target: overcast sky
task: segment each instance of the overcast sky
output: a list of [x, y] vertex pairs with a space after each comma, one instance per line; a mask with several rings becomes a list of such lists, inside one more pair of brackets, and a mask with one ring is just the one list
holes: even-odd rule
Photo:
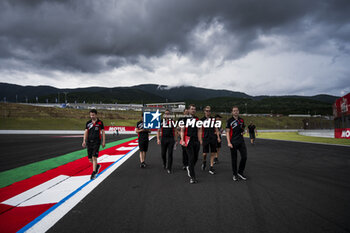
[[23, 85], [48, 85], [68, 88], [94, 86], [103, 86], [107, 87], [126, 86], [148, 83], [163, 84], [172, 86], [187, 85], [244, 92], [251, 95], [313, 95], [323, 93], [341, 96], [350, 91], [350, 0], [325, 1], [321, 0], [219, 0], [142, 0], [85, 0], [81, 1], [47, 0], [0, 0], [0, 82], [5, 82]]

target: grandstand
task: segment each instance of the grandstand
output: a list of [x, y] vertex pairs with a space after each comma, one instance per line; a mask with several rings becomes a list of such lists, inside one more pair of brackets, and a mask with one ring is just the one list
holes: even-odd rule
[[186, 103], [184, 102], [168, 102], [164, 103], [152, 103], [146, 104], [143, 110], [146, 111], [154, 111], [158, 109], [161, 111], [163, 111], [166, 109], [168, 109], [172, 111], [173, 112], [183, 112], [184, 108], [185, 110]]

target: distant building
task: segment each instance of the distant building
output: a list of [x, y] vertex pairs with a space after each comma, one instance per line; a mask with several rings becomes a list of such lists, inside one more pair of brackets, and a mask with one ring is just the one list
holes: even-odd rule
[[144, 111], [157, 111], [155, 110], [159, 109], [159, 111], [165, 111], [165, 109], [168, 109], [173, 112], [183, 112], [186, 106], [186, 103], [184, 102], [168, 102], [166, 103], [150, 103], [145, 105], [144, 107]]

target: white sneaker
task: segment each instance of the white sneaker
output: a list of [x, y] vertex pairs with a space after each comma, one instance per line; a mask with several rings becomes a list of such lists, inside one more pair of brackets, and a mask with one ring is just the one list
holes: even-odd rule
[[237, 174], [240, 179], [244, 180], [248, 179], [246, 177], [239, 173]]

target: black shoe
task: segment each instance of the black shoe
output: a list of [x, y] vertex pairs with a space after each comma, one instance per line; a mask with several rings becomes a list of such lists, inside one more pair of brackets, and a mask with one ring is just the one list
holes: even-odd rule
[[209, 172], [209, 173], [213, 175], [216, 174], [216, 173], [213, 167], [210, 167]]
[[166, 169], [166, 165], [163, 165], [163, 169]]
[[91, 175], [90, 180], [92, 180], [96, 178], [96, 172], [94, 170]]
[[190, 184], [194, 184], [198, 182], [195, 178], [191, 178], [190, 180]]
[[201, 170], [204, 171], [206, 167], [206, 161], [203, 161], [201, 166]]
[[99, 164], [97, 164], [96, 169], [96, 174], [98, 174], [101, 167], [101, 165]]
[[169, 169], [167, 169], [167, 173], [170, 174], [173, 172]]
[[146, 166], [146, 165], [143, 161], [140, 165], [140, 168], [145, 168]]
[[214, 164], [218, 164], [219, 163], [218, 158], [214, 158]]
[[237, 174], [240, 179], [244, 180], [248, 179], [242, 174], [239, 173]]
[[236, 175], [233, 175], [232, 179], [234, 180], [232, 181], [238, 181], [238, 179]]

